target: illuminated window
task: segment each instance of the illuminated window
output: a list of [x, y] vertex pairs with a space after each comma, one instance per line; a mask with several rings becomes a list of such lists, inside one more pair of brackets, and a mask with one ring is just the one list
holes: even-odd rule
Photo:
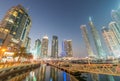
[[17, 32], [13, 32], [14, 36], [16, 33]]
[[7, 29], [5, 29], [5, 32], [8, 33], [10, 31]]
[[12, 14], [12, 11], [9, 11], [9, 14]]
[[21, 11], [20, 9], [19, 12], [23, 13], [22, 9]]
[[17, 17], [18, 14], [17, 11], [14, 11], [13, 14], [13, 16]]
[[8, 19], [5, 20], [11, 23], [13, 23], [15, 22], [11, 19], [6, 18]]

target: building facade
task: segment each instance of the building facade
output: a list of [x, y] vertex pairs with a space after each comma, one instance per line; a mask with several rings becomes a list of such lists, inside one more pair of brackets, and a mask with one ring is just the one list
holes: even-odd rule
[[114, 21], [113, 21], [109, 23], [109, 27], [113, 32], [114, 33], [116, 38], [117, 38], [117, 40], [119, 43], [120, 46], [120, 26]]
[[28, 11], [22, 6], [20, 5], [16, 5], [18, 6], [15, 6], [9, 9], [8, 11], [1, 22], [0, 32], [6, 32], [11, 35], [13, 36], [11, 40], [10, 46], [13, 46], [13, 44], [19, 45], [25, 47], [24, 44], [25, 46], [25, 42], [28, 36], [31, 26], [31, 20], [29, 14], [28, 16]]
[[64, 48], [66, 53], [66, 57], [72, 57], [73, 55], [72, 44], [72, 40], [64, 40]]
[[52, 42], [51, 55], [51, 57], [56, 58], [58, 58], [58, 37], [57, 36], [53, 36], [52, 41]]
[[29, 53], [30, 53], [30, 49], [31, 47], [30, 46], [31, 42], [31, 38], [29, 37], [27, 37], [25, 42], [26, 52]]
[[41, 43], [40, 39], [38, 39], [35, 41], [34, 54], [35, 59], [39, 59], [41, 56], [40, 57], [41, 49], [40, 51], [41, 47]]
[[44, 36], [42, 39], [41, 49], [41, 53], [42, 57], [47, 57], [48, 55], [48, 36]]
[[93, 38], [96, 48], [98, 56], [98, 58], [106, 58], [106, 55], [103, 49], [102, 44], [100, 38], [100, 37], [96, 28], [93, 23], [91, 18], [89, 18], [89, 23], [91, 31]]
[[[113, 10], [111, 11], [111, 15], [113, 20], [118, 23], [119, 27], [120, 25], [120, 8], [116, 9], [118, 10]], [[120, 28], [119, 29], [120, 31]]]
[[87, 51], [90, 57], [93, 57], [94, 56], [92, 48], [90, 44], [90, 43], [87, 30], [86, 27], [86, 25], [81, 25], [80, 28], [82, 32], [82, 35], [86, 45]]
[[113, 31], [105, 27], [103, 27], [102, 30], [102, 34], [107, 46], [108, 47], [111, 54], [111, 56], [118, 57], [120, 56], [120, 51], [119, 50], [120, 48], [117, 40]]
[[60, 55], [60, 57], [65, 57], [66, 56], [65, 45], [63, 40], [62, 42], [62, 49]]

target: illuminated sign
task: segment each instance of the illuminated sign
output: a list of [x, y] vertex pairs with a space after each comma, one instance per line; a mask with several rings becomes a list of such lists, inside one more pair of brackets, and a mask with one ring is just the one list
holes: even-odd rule
[[13, 56], [14, 54], [14, 52], [6, 52], [5, 51], [4, 56]]

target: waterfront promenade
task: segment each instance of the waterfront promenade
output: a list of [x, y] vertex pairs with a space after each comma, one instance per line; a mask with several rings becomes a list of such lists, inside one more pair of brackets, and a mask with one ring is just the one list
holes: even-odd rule
[[6, 79], [7, 76], [12, 75], [16, 73], [20, 73], [24, 71], [31, 70], [35, 68], [36, 68], [40, 67], [40, 63], [38, 62], [32, 62], [34, 63], [28, 62], [21, 62], [23, 63], [17, 62], [11, 62], [7, 63], [0, 63], [0, 79], [1, 77], [0, 81], [1, 80], [5, 81], [3, 80]]

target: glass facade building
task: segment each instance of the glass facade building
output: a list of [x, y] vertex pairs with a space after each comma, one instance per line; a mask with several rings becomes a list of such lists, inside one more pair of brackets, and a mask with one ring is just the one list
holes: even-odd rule
[[115, 22], [113, 21], [109, 23], [109, 27], [113, 32], [114, 33], [116, 38], [117, 38], [117, 40], [119, 43], [120, 46], [120, 26]]
[[109, 48], [110, 54], [110, 55], [115, 57], [119, 57], [120, 54], [118, 41], [117, 40], [113, 31], [105, 27], [103, 27], [102, 30], [102, 34], [108, 48]]
[[92, 21], [90, 17], [89, 19], [89, 23], [91, 31], [95, 45], [97, 51], [98, 57], [98, 58], [102, 59], [100, 58], [106, 58], [106, 55], [103, 49], [102, 44], [100, 38], [100, 37], [97, 30]]
[[18, 6], [15, 6], [9, 9], [8, 11], [1, 22], [0, 32], [1, 31], [2, 32], [6, 32], [12, 35], [13, 36], [12, 40], [15, 40], [19, 42], [22, 42], [22, 46], [26, 47], [23, 45], [25, 45], [26, 37], [27, 39], [31, 26], [31, 20], [29, 14], [28, 16], [28, 12], [23, 6], [19, 5], [16, 5]]
[[44, 36], [42, 39], [41, 49], [41, 53], [42, 57], [47, 57], [48, 53], [48, 36]]
[[66, 54], [67, 57], [72, 57], [73, 55], [72, 44], [72, 40], [64, 40], [64, 47]]
[[41, 57], [40, 53], [41, 55], [40, 51], [41, 53], [41, 43], [40, 39], [38, 39], [35, 41], [34, 54], [35, 59], [39, 59]]
[[58, 37], [57, 36], [53, 36], [52, 41], [52, 42], [51, 55], [51, 57], [56, 58], [58, 58]]
[[88, 33], [86, 27], [86, 25], [81, 25], [80, 28], [82, 32], [82, 35], [86, 45], [87, 51], [90, 57], [94, 56], [92, 48], [90, 44], [90, 39], [89, 41]]
[[[120, 8], [116, 9], [118, 10], [112, 10], [111, 15], [113, 20], [117, 22], [120, 27]], [[120, 28], [119, 27], [119, 29], [120, 29]]]

